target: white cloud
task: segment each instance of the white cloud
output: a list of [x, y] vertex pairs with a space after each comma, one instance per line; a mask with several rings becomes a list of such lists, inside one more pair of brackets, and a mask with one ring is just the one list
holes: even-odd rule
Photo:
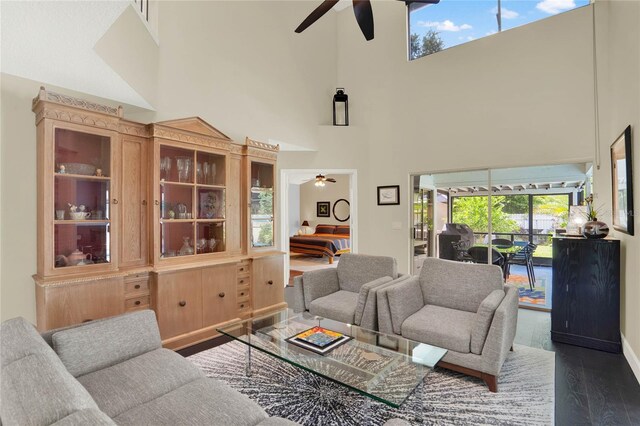
[[[519, 16], [518, 12], [510, 10], [504, 7], [501, 7], [501, 14], [503, 19], [514, 19], [518, 17]], [[497, 8], [493, 8], [491, 13], [497, 14]]]
[[576, 7], [574, 0], [544, 0], [536, 5], [536, 8], [540, 10], [549, 14], [556, 14]]
[[485, 34], [485, 36], [489, 36], [497, 33], [497, 31], [493, 30], [490, 31]]
[[419, 21], [417, 25], [423, 27], [434, 28], [439, 31], [458, 32], [458, 31], [472, 29], [472, 26], [468, 24], [456, 25], [451, 20], [446, 20], [441, 22], [437, 21]]
[[467, 36], [467, 40], [470, 41], [475, 40], [475, 37], [471, 36]]

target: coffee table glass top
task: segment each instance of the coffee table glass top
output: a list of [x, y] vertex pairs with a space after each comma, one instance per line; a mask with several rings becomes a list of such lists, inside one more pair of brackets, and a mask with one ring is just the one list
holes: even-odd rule
[[[219, 328], [219, 332], [245, 344], [250, 348], [256, 349], [301, 368], [343, 385], [362, 394], [394, 407], [398, 408], [445, 354], [447, 350], [406, 339], [399, 336], [380, 333], [308, 314], [293, 314], [289, 309], [266, 316], [254, 318]], [[329, 330], [336, 331], [352, 338], [326, 354], [322, 355], [288, 342], [286, 339], [315, 326], [319, 326]], [[246, 362], [250, 363], [250, 351]]]

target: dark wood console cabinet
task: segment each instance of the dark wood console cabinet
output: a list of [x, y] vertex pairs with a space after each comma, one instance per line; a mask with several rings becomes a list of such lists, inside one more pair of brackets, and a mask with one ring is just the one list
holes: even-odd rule
[[621, 353], [620, 318], [620, 241], [611, 239], [565, 238], [553, 239], [553, 287], [552, 292], [553, 308], [551, 314], [551, 337], [553, 341], [581, 346], [616, 353]]

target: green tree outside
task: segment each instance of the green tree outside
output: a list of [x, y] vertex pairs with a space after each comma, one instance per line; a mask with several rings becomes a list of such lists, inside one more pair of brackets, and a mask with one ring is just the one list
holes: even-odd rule
[[[487, 209], [488, 203], [488, 196], [469, 196], [467, 197], [457, 197], [453, 199], [452, 214], [453, 223], [462, 223], [466, 224], [475, 232], [488, 232], [488, 213]], [[504, 210], [505, 196], [492, 196], [492, 223], [493, 233], [501, 233], [518, 232], [520, 229], [516, 221], [508, 218], [507, 214]]]
[[416, 59], [445, 49], [444, 41], [440, 38], [439, 33], [434, 30], [428, 30], [426, 34], [421, 38], [415, 33], [410, 35], [409, 46], [409, 56], [411, 60]]

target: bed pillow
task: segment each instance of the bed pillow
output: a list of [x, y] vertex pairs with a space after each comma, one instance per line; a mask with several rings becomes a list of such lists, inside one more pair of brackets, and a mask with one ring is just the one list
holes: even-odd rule
[[338, 225], [335, 230], [335, 234], [346, 235], [350, 235], [350, 226], [348, 225]]
[[336, 226], [334, 225], [325, 225], [321, 224], [316, 226], [315, 234], [334, 234], [335, 232]]

